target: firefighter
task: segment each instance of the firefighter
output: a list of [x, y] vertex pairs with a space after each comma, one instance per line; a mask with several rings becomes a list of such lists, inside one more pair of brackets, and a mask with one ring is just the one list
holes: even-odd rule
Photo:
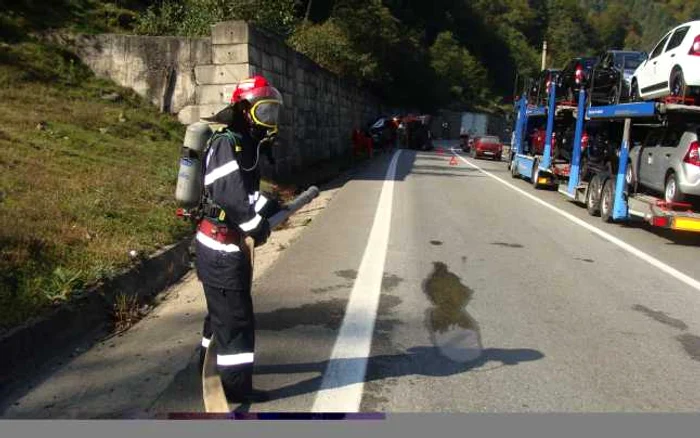
[[279, 112], [282, 106], [282, 95], [260, 75], [237, 83], [229, 106], [207, 121], [227, 125], [213, 134], [203, 157], [203, 177], [202, 218], [197, 225], [196, 242], [196, 269], [198, 277], [203, 284], [208, 313], [205, 319], [200, 354], [200, 372], [203, 366], [206, 349], [215, 335], [218, 347], [216, 361], [227, 398], [230, 402], [252, 402], [266, 399], [265, 393], [253, 390], [252, 381], [255, 344], [255, 321], [251, 294], [252, 272], [251, 256], [244, 242], [246, 237], [253, 237], [256, 247], [265, 243], [271, 233], [268, 218], [281, 209], [279, 204], [260, 193], [260, 173], [258, 164], [261, 149], [273, 144], [277, 131]]

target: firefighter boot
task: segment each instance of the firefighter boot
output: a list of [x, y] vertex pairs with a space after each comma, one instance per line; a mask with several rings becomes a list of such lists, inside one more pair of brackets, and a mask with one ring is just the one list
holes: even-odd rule
[[219, 369], [222, 382], [227, 399], [231, 403], [260, 403], [270, 400], [269, 394], [263, 391], [253, 389], [252, 384], [253, 367], [249, 366], [244, 368], [232, 369], [229, 367], [220, 367]]

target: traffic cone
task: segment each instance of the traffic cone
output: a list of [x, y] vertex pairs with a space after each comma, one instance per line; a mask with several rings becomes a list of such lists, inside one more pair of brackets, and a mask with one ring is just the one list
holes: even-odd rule
[[449, 165], [458, 165], [457, 159], [456, 156], [452, 156], [451, 161], [450, 159]]

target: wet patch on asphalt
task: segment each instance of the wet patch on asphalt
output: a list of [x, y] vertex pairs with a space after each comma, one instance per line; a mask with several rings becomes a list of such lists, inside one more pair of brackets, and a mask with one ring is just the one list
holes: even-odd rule
[[394, 290], [402, 281], [403, 283], [403, 278], [396, 276], [396, 275], [384, 273], [381, 288], [382, 292], [388, 292]]
[[520, 244], [515, 243], [499, 242], [492, 242], [491, 245], [500, 246], [511, 248], [524, 248], [524, 246]]
[[346, 299], [335, 298], [330, 300], [321, 301], [292, 308], [282, 308], [269, 312], [256, 315], [256, 330], [279, 331], [288, 329], [303, 325], [322, 326], [334, 330], [339, 329], [342, 323], [347, 303]]
[[[384, 273], [382, 278], [381, 289], [384, 292], [393, 291], [404, 279], [393, 274]], [[310, 289], [312, 293], [323, 293], [353, 287], [353, 282], [349, 281], [346, 283], [319, 288]], [[335, 272], [336, 275], [347, 280], [355, 280], [357, 276], [357, 271], [353, 270], [341, 270]]]
[[378, 315], [381, 316], [388, 314], [392, 309], [400, 305], [403, 301], [399, 297], [392, 295], [386, 294], [382, 294], [378, 308]]
[[455, 274], [449, 271], [447, 265], [441, 262], [434, 262], [432, 272], [424, 282], [423, 287], [424, 292], [433, 305], [426, 313], [426, 325], [431, 335], [432, 341], [442, 355], [456, 362], [468, 362], [479, 358], [482, 353], [482, 347], [479, 327], [477, 321], [466, 311], [466, 307], [473, 297], [474, 291], [462, 283], [460, 278]]
[[315, 294], [319, 294], [336, 291], [339, 290], [346, 289], [352, 286], [352, 283], [345, 283], [343, 284], [338, 284], [326, 287], [318, 288], [313, 288], [309, 291]]
[[349, 270], [343, 270], [335, 271], [334, 273], [338, 276], [345, 279], [350, 280], [354, 280], [357, 278], [358, 272], [355, 270], [347, 269]]
[[683, 334], [676, 337], [676, 338], [681, 344], [690, 358], [697, 361], [700, 361], [700, 337], [695, 335], [689, 334]]
[[687, 324], [683, 321], [669, 316], [665, 313], [660, 311], [656, 311], [638, 304], [632, 307], [633, 310], [640, 312], [653, 319], [661, 323], [680, 330], [687, 330], [688, 328]]
[[369, 411], [382, 411], [390, 401], [386, 396], [398, 382], [397, 379], [385, 378], [386, 368], [381, 362], [376, 360], [377, 356], [384, 357], [395, 354], [397, 358], [403, 352], [393, 344], [391, 337], [397, 325], [404, 324], [400, 319], [392, 317], [392, 310], [403, 302], [401, 298], [382, 292], [380, 299], [374, 330], [371, 353], [366, 373], [365, 384], [361, 404], [362, 409]]
[[[341, 326], [347, 306], [347, 299], [335, 298], [290, 308], [280, 308], [273, 311], [256, 315], [256, 329], [261, 330], [280, 331], [303, 325], [323, 326], [330, 329], [337, 330]], [[404, 279], [395, 275], [385, 273], [381, 285], [382, 292], [389, 292], [397, 288]], [[382, 294], [378, 310], [378, 315], [402, 303], [399, 298], [388, 295]], [[316, 294], [327, 293], [343, 289], [350, 289], [353, 285], [352, 280], [348, 282], [320, 288], [311, 289], [311, 292]], [[350, 279], [356, 278], [357, 272], [352, 270], [337, 271], [336, 275]]]
[[392, 331], [394, 330], [395, 326], [403, 323], [398, 319], [390, 318], [391, 311], [402, 303], [402, 300], [398, 297], [387, 294], [382, 294], [380, 298], [377, 314], [377, 318], [375, 322], [375, 336], [379, 337], [383, 337], [387, 340]]
[[589, 258], [582, 258], [576, 257], [575, 260], [580, 261], [582, 261], [588, 263], [594, 263], [594, 260]]

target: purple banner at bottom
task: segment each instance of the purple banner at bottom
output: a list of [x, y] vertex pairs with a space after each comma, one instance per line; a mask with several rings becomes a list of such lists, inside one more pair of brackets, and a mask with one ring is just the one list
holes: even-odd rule
[[230, 413], [174, 413], [168, 414], [167, 418], [171, 420], [268, 420], [382, 420], [386, 419], [385, 413], [254, 413], [232, 412]]

